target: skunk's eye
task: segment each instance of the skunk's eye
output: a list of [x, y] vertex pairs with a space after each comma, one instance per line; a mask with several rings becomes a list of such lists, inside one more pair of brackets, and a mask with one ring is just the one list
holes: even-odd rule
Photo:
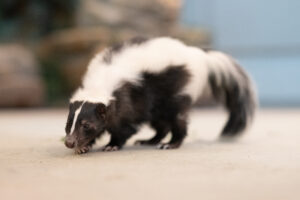
[[83, 126], [82, 127], [86, 130], [90, 129], [90, 124], [86, 123], [85, 123], [81, 125]]

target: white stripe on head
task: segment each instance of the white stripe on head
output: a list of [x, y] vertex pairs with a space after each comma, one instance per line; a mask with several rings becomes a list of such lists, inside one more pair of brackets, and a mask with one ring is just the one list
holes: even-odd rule
[[83, 102], [79, 108], [75, 111], [73, 122], [70, 133], [70, 135], [72, 135], [75, 128], [75, 126], [78, 116], [81, 111], [82, 107], [83, 106], [85, 102]]

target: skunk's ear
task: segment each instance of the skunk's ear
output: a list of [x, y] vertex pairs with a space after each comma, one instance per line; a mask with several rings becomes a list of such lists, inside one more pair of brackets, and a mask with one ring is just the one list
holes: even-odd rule
[[101, 103], [98, 103], [96, 107], [96, 114], [97, 116], [102, 118], [103, 119], [107, 118], [106, 117], [106, 110], [107, 110], [105, 105]]

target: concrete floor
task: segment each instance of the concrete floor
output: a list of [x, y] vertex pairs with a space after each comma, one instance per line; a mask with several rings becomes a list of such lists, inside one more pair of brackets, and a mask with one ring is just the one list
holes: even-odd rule
[[83, 155], [76, 155], [70, 150], [65, 148], [61, 140], [64, 135], [64, 126], [67, 114], [66, 110], [8, 111], [0, 111], [0, 198], [4, 200], [17, 199], [98, 199], [131, 199], [173, 199], [202, 199], [245, 200], [249, 199], [276, 200], [288, 199], [289, 200], [300, 200], [300, 109], [280, 110], [269, 109], [260, 111], [252, 128], [239, 141], [232, 143], [219, 142], [215, 139], [225, 120], [225, 114], [220, 111], [212, 111], [206, 110], [193, 112], [191, 116], [189, 134], [182, 148], [175, 150], [159, 150], [148, 147], [136, 147], [131, 145], [136, 138], [148, 138], [152, 133], [147, 127], [143, 128], [142, 132], [130, 140], [124, 150], [117, 152], [102, 152], [98, 150], [108, 138], [98, 142], [96, 148], [90, 153]]

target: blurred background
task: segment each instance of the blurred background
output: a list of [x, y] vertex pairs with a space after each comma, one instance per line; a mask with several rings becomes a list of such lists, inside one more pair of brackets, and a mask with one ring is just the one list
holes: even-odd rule
[[234, 56], [251, 75], [257, 85], [260, 103], [264, 107], [289, 107], [300, 106], [300, 42], [300, 15], [299, 11], [300, 1], [296, 0], [243, 0], [151, 0], [46, 0], [0, 0], [0, 108], [29, 107], [59, 107], [67, 105], [69, 96], [78, 85], [90, 59], [94, 54], [107, 46], [141, 35], [150, 37], [157, 36], [172, 36], [180, 39], [191, 45], [221, 50]]

